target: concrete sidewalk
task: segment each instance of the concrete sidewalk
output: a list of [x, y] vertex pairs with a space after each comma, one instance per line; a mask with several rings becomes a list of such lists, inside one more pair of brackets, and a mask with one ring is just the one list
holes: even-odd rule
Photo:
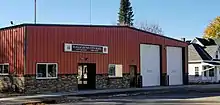
[[185, 90], [190, 91], [198, 91], [217, 90], [220, 92], [220, 84], [214, 84], [210, 85], [190, 85], [172, 86], [167, 86], [149, 87], [137, 88], [119, 89], [115, 89], [97, 90], [92, 90], [82, 91], [78, 91], [71, 93], [59, 93], [45, 94], [41, 94], [29, 96], [18, 96], [14, 97], [0, 98], [0, 102], [10, 101], [14, 101], [16, 100], [20, 102], [23, 100], [27, 101], [28, 100], [40, 101], [42, 99], [47, 99], [58, 98], [74, 96], [82, 97], [82, 96], [86, 97], [87, 96], [95, 96], [104, 95], [119, 94], [136, 93], [140, 92], [144, 92], [155, 93], [155, 92], [160, 93], [172, 91], [181, 91]]

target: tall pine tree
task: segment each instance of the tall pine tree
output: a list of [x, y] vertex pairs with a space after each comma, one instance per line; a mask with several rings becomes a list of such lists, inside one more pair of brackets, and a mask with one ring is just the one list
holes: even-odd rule
[[134, 19], [133, 18], [134, 16], [131, 4], [129, 0], [121, 0], [120, 5], [120, 10], [118, 14], [119, 14], [118, 20], [119, 24], [124, 25], [134, 26], [133, 25], [133, 21]]

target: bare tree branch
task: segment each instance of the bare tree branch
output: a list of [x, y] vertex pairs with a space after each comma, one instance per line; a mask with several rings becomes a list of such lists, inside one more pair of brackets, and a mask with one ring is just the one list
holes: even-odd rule
[[163, 31], [161, 27], [157, 24], [150, 24], [146, 21], [147, 22], [140, 22], [140, 23], [136, 25], [136, 27], [142, 30], [150, 32], [161, 35], [163, 35]]

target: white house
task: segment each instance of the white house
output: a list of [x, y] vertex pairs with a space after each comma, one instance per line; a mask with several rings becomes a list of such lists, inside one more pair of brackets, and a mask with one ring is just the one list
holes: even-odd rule
[[192, 40], [189, 44], [188, 49], [188, 63], [189, 77], [189, 81], [190, 83], [207, 82], [219, 82], [220, 80], [220, 48], [218, 44], [217, 45], [215, 40], [209, 39], [197, 38], [196, 36], [196, 38]]

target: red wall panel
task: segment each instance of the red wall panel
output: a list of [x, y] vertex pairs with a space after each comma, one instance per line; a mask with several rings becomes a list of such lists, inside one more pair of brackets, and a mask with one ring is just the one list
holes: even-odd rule
[[[139, 72], [140, 70], [140, 55], [139, 57], [140, 51], [139, 44], [144, 43], [157, 44], [162, 46], [161, 51], [162, 49], [162, 71], [166, 73], [166, 46], [174, 46], [185, 47], [188, 45], [182, 42], [160, 36], [155, 35], [138, 30], [130, 28], [124, 27], [100, 27], [90, 26], [92, 27], [86, 26], [27, 26], [27, 70], [26, 74], [36, 74], [36, 63], [41, 62], [58, 63], [59, 74], [68, 74], [77, 73], [77, 67], [78, 63], [96, 63], [97, 68], [97, 74], [108, 73], [108, 64], [122, 64], [124, 73], [129, 73], [129, 65], [137, 65]], [[63, 51], [64, 43], [86, 44], [99, 45], [105, 45], [109, 47], [109, 54], [80, 53], [67, 53]], [[88, 60], [86, 61], [80, 58], [88, 58]]]
[[9, 63], [9, 69], [10, 73], [14, 72], [18, 75], [22, 75], [24, 72], [24, 44], [25, 28], [23, 27], [18, 27], [14, 28], [10, 28], [0, 29], [0, 63]]

